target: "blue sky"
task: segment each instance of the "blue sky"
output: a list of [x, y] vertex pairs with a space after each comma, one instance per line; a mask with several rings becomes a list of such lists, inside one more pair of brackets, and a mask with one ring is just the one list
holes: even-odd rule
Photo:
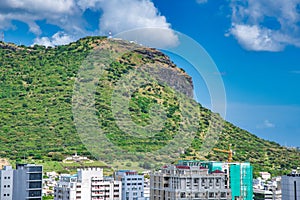
[[[263, 138], [275, 141], [283, 145], [294, 146], [300, 146], [300, 50], [300, 0], [204, 0], [188, 0], [184, 1], [174, 0], [53, 0], [2, 0], [0, 4], [0, 30], [4, 31], [5, 41], [20, 44], [31, 45], [35, 43], [49, 46], [65, 44], [88, 35], [107, 35], [110, 30], [115, 34], [131, 29], [145, 27], [156, 27], [168, 29], [168, 34], [164, 37], [159, 36], [163, 44], [170, 44], [175, 40], [173, 30], [186, 34], [204, 47], [214, 61], [220, 72], [225, 85], [227, 100], [227, 120]], [[196, 81], [196, 95], [200, 103], [207, 107], [211, 106], [205, 86], [201, 80]], [[181, 68], [192, 68], [187, 63], [179, 62]]]

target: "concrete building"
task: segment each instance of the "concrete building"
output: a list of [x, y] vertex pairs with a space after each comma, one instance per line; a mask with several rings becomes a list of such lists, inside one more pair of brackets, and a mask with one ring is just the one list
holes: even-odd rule
[[282, 186], [282, 199], [285, 200], [299, 200], [300, 198], [300, 173], [296, 171], [291, 172], [293, 173], [284, 176], [283, 175], [281, 180]]
[[42, 184], [43, 168], [41, 165], [27, 164], [17, 164], [16, 166], [16, 170], [14, 170], [13, 175], [13, 200], [41, 200], [42, 198]]
[[268, 199], [275, 200], [280, 200], [282, 199], [281, 186], [281, 177], [275, 177], [271, 179], [270, 178], [266, 179], [262, 179], [262, 177], [258, 177], [258, 178], [253, 180], [254, 198], [254, 200], [263, 200], [261, 199], [268, 200]]
[[249, 164], [251, 163], [237, 163], [233, 162], [229, 163], [224, 162], [206, 161], [188, 160], [179, 161], [180, 166], [181, 165], [190, 166], [200, 166], [208, 168], [208, 173], [210, 173], [217, 170], [224, 172], [226, 180], [225, 186], [226, 186], [231, 189], [231, 192], [232, 200], [252, 200], [253, 198], [253, 167]]
[[3, 200], [13, 200], [13, 170], [11, 166], [4, 166], [3, 170], [0, 171], [0, 199]]
[[62, 175], [58, 183], [54, 188], [54, 200], [76, 200], [80, 199], [85, 200], [101, 200], [99, 199], [108, 200], [121, 200], [121, 181], [116, 181], [111, 178], [103, 177], [103, 169], [99, 168], [90, 168], [86, 169], [78, 169], [77, 174], [72, 176], [70, 175]]
[[271, 191], [258, 189], [254, 189], [254, 200], [273, 200], [273, 192]]
[[122, 183], [122, 200], [144, 200], [144, 176], [142, 175], [137, 175], [139, 174], [135, 171], [131, 170], [120, 170], [116, 172], [115, 173], [115, 178], [116, 180], [120, 180]]
[[203, 166], [194, 165], [190, 166], [186, 165], [173, 165], [169, 166], [165, 166], [158, 172], [151, 174], [151, 187], [150, 185], [151, 191], [150, 200], [163, 200], [161, 199], [169, 200], [203, 200], [207, 199], [214, 200], [231, 200], [231, 192], [227, 184], [226, 174], [219, 170], [215, 170], [209, 173], [209, 169]]
[[144, 179], [144, 200], [150, 200], [150, 179]]
[[[80, 185], [77, 180], [77, 175], [73, 176], [69, 175], [64, 174], [66, 175], [61, 175], [60, 179], [56, 186], [54, 188], [54, 199], [59, 200], [72, 200], [81, 199], [81, 194], [79, 191]], [[77, 188], [78, 186], [79, 188]], [[78, 190], [78, 194], [77, 192]]]

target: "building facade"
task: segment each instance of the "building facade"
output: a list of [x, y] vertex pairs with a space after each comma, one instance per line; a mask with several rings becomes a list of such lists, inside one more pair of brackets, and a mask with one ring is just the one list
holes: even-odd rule
[[130, 170], [120, 170], [116, 172], [115, 173], [115, 179], [121, 181], [122, 183], [122, 200], [143, 200], [145, 199], [144, 194], [144, 177], [143, 175], [139, 175], [136, 171]]
[[209, 169], [203, 166], [193, 165], [194, 166], [182, 165], [170, 166], [165, 166], [158, 172], [151, 174], [151, 187], [150, 185], [151, 191], [150, 200], [163, 200], [161, 199], [169, 200], [203, 200], [207, 199], [214, 200], [231, 200], [231, 192], [227, 185], [226, 174], [220, 170], [216, 170], [209, 173]]
[[282, 199], [285, 200], [285, 199], [290, 200], [299, 200], [300, 198], [300, 173], [299, 173], [295, 171], [290, 174], [284, 176], [283, 175], [281, 180], [282, 186]]
[[105, 177], [103, 175], [103, 169], [99, 168], [88, 168], [86, 169], [78, 169], [77, 174], [73, 175], [62, 175], [58, 183], [54, 188], [54, 200], [77, 200], [81, 199], [82, 200], [121, 200], [121, 181], [116, 181], [111, 178]]
[[77, 175], [75, 176], [73, 176], [65, 174], [60, 176], [60, 179], [56, 186], [54, 188], [54, 199], [59, 200], [72, 200], [81, 199], [81, 191], [80, 193], [76, 191], [79, 191], [80, 185], [77, 180]]
[[0, 199], [3, 200], [13, 200], [13, 170], [11, 166], [4, 166], [3, 170], [0, 171]]
[[43, 168], [41, 165], [27, 164], [17, 164], [16, 166], [16, 170], [13, 171], [13, 200], [41, 200], [42, 198], [42, 186]]

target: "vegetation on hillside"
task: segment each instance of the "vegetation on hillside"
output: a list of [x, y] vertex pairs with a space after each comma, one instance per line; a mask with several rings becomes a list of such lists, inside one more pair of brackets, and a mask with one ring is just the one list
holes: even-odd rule
[[[102, 37], [87, 37], [71, 44], [50, 48], [36, 45], [32, 47], [18, 46], [12, 44], [0, 43], [0, 157], [7, 158], [18, 162], [25, 157], [38, 160], [57, 161], [62, 160], [64, 156], [73, 154], [76, 150], [80, 155], [92, 156], [82, 143], [76, 131], [72, 111], [72, 98], [74, 84], [80, 65], [93, 49], [109, 43], [110, 41]], [[124, 55], [119, 59], [111, 63], [106, 72], [107, 77], [99, 82], [95, 95], [97, 114], [99, 118], [99, 126], [105, 131], [108, 138], [115, 144], [129, 151], [135, 152], [152, 151], [163, 146], [174, 137], [179, 128], [181, 119], [178, 98], [171, 88], [157, 83], [148, 84], [144, 85], [132, 95], [129, 105], [132, 121], [144, 127], [151, 122], [151, 105], [159, 104], [166, 109], [167, 118], [163, 129], [148, 140], [129, 136], [119, 129], [113, 118], [110, 98], [112, 94], [112, 85], [124, 74], [141, 64], [152, 63], [161, 63], [163, 67], [171, 67], [179, 72], [190, 81], [192, 80], [182, 71], [178, 68], [163, 54], [156, 50], [145, 48], [141, 49]], [[299, 151], [285, 148], [276, 143], [261, 139], [250, 133], [224, 121], [223, 130], [215, 147], [227, 149], [230, 143], [235, 152], [234, 161], [250, 161], [253, 165], [256, 173], [260, 171], [268, 171], [275, 175], [285, 172], [300, 165]], [[200, 128], [189, 149], [185, 151], [181, 158], [193, 159], [226, 160], [228, 154], [211, 151], [205, 158], [198, 154], [204, 139], [204, 134], [207, 130], [210, 118], [214, 116], [212, 112], [199, 104], [200, 119], [199, 124]], [[186, 92], [191, 95], [191, 90]]]

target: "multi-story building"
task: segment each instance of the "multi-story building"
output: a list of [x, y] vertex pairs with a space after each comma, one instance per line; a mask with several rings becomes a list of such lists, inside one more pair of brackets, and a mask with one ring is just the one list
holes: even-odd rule
[[[73, 200], [80, 199], [81, 197], [81, 193], [79, 193], [80, 185], [77, 180], [77, 175], [73, 176], [65, 174], [64, 174], [60, 176], [60, 179], [56, 186], [54, 188], [54, 199], [59, 200]], [[78, 194], [77, 192], [78, 190]]]
[[100, 179], [96, 177], [94, 178], [92, 178], [92, 200], [100, 199], [113, 200], [121, 200], [121, 194], [122, 196], [121, 190], [122, 192], [121, 182], [119, 181], [114, 180], [112, 177], [104, 177], [104, 179]]
[[[184, 176], [192, 176], [198, 177], [196, 179], [210, 180], [211, 182], [209, 186], [212, 188], [206, 188], [205, 181], [202, 187], [195, 188], [193, 186], [191, 191], [184, 191], [184, 186], [183, 184], [179, 191], [178, 188], [171, 188], [172, 192], [176, 191], [182, 193], [182, 198], [178, 194], [169, 199], [206, 199], [219, 199], [246, 200], [253, 200], [253, 182], [253, 169], [250, 163], [231, 163], [219, 162], [207, 161], [187, 160], [179, 161], [177, 166], [174, 167], [178, 168], [171, 171], [176, 174], [167, 175], [173, 179], [179, 176], [183, 176], [179, 173], [187, 173]], [[214, 190], [209, 194], [209, 190], [213, 188], [215, 183], [212, 177], [216, 177], [218, 175], [217, 179], [222, 181], [222, 187], [220, 188], [216, 187], [216, 189], [229, 190], [229, 196], [227, 191], [224, 198], [225, 193], [218, 190], [218, 196]], [[180, 183], [188, 185], [190, 189], [193, 180], [189, 180], [189, 182], [182, 182]], [[154, 190], [151, 184], [151, 199], [153, 199]], [[202, 191], [206, 189], [208, 194], [197, 192], [197, 190]], [[170, 192], [168, 187], [165, 191], [161, 187], [160, 191]], [[161, 175], [169, 171], [161, 170]], [[155, 174], [151, 176], [153, 179], [156, 175]], [[157, 180], [150, 180], [154, 183]], [[179, 168], [187, 168], [184, 170]], [[172, 187], [176, 186], [168, 184]], [[195, 197], [195, 196], [203, 195], [199, 197]], [[185, 196], [189, 196], [190, 197], [183, 198]]]
[[163, 199], [168, 200], [203, 200], [207, 199], [214, 200], [231, 200], [231, 191], [227, 185], [227, 178], [225, 173], [219, 170], [215, 170], [209, 173], [209, 169], [203, 166], [199, 166], [195, 165], [191, 166], [185, 165], [173, 165], [169, 166], [165, 166], [158, 172], [151, 174], [151, 191], [150, 200], [159, 200]]
[[254, 200], [269, 200], [267, 199], [275, 200], [280, 200], [282, 199], [281, 190], [281, 177], [275, 177], [271, 179], [269, 177], [267, 180], [260, 177], [257, 177], [259, 178], [253, 180], [253, 186]]
[[11, 166], [4, 166], [3, 170], [0, 171], [0, 199], [3, 200], [13, 200], [13, 170]]
[[144, 179], [144, 200], [150, 200], [150, 179]]
[[16, 200], [41, 200], [42, 198], [42, 182], [43, 168], [41, 165], [27, 164], [17, 164], [16, 166], [16, 170], [14, 170], [13, 175], [13, 199]]
[[145, 199], [144, 194], [144, 177], [143, 175], [139, 175], [136, 171], [130, 170], [120, 170], [115, 173], [115, 178], [116, 180], [120, 180], [122, 183], [122, 200], [143, 200]]
[[282, 199], [285, 200], [299, 200], [300, 198], [300, 173], [296, 172], [298, 171], [293, 171], [292, 173], [284, 176], [283, 175], [281, 180], [282, 186]]
[[230, 188], [232, 192], [232, 200], [238, 199], [239, 200], [252, 200], [253, 198], [253, 167], [249, 164], [251, 163], [228, 163], [230, 167], [229, 166], [230, 180]]
[[58, 184], [54, 188], [54, 200], [78, 200], [80, 199], [85, 200], [96, 200], [100, 199], [107, 200], [121, 200], [121, 181], [116, 181], [111, 178], [103, 177], [103, 169], [99, 168], [89, 168], [87, 169], [78, 169], [76, 175], [62, 175]]

